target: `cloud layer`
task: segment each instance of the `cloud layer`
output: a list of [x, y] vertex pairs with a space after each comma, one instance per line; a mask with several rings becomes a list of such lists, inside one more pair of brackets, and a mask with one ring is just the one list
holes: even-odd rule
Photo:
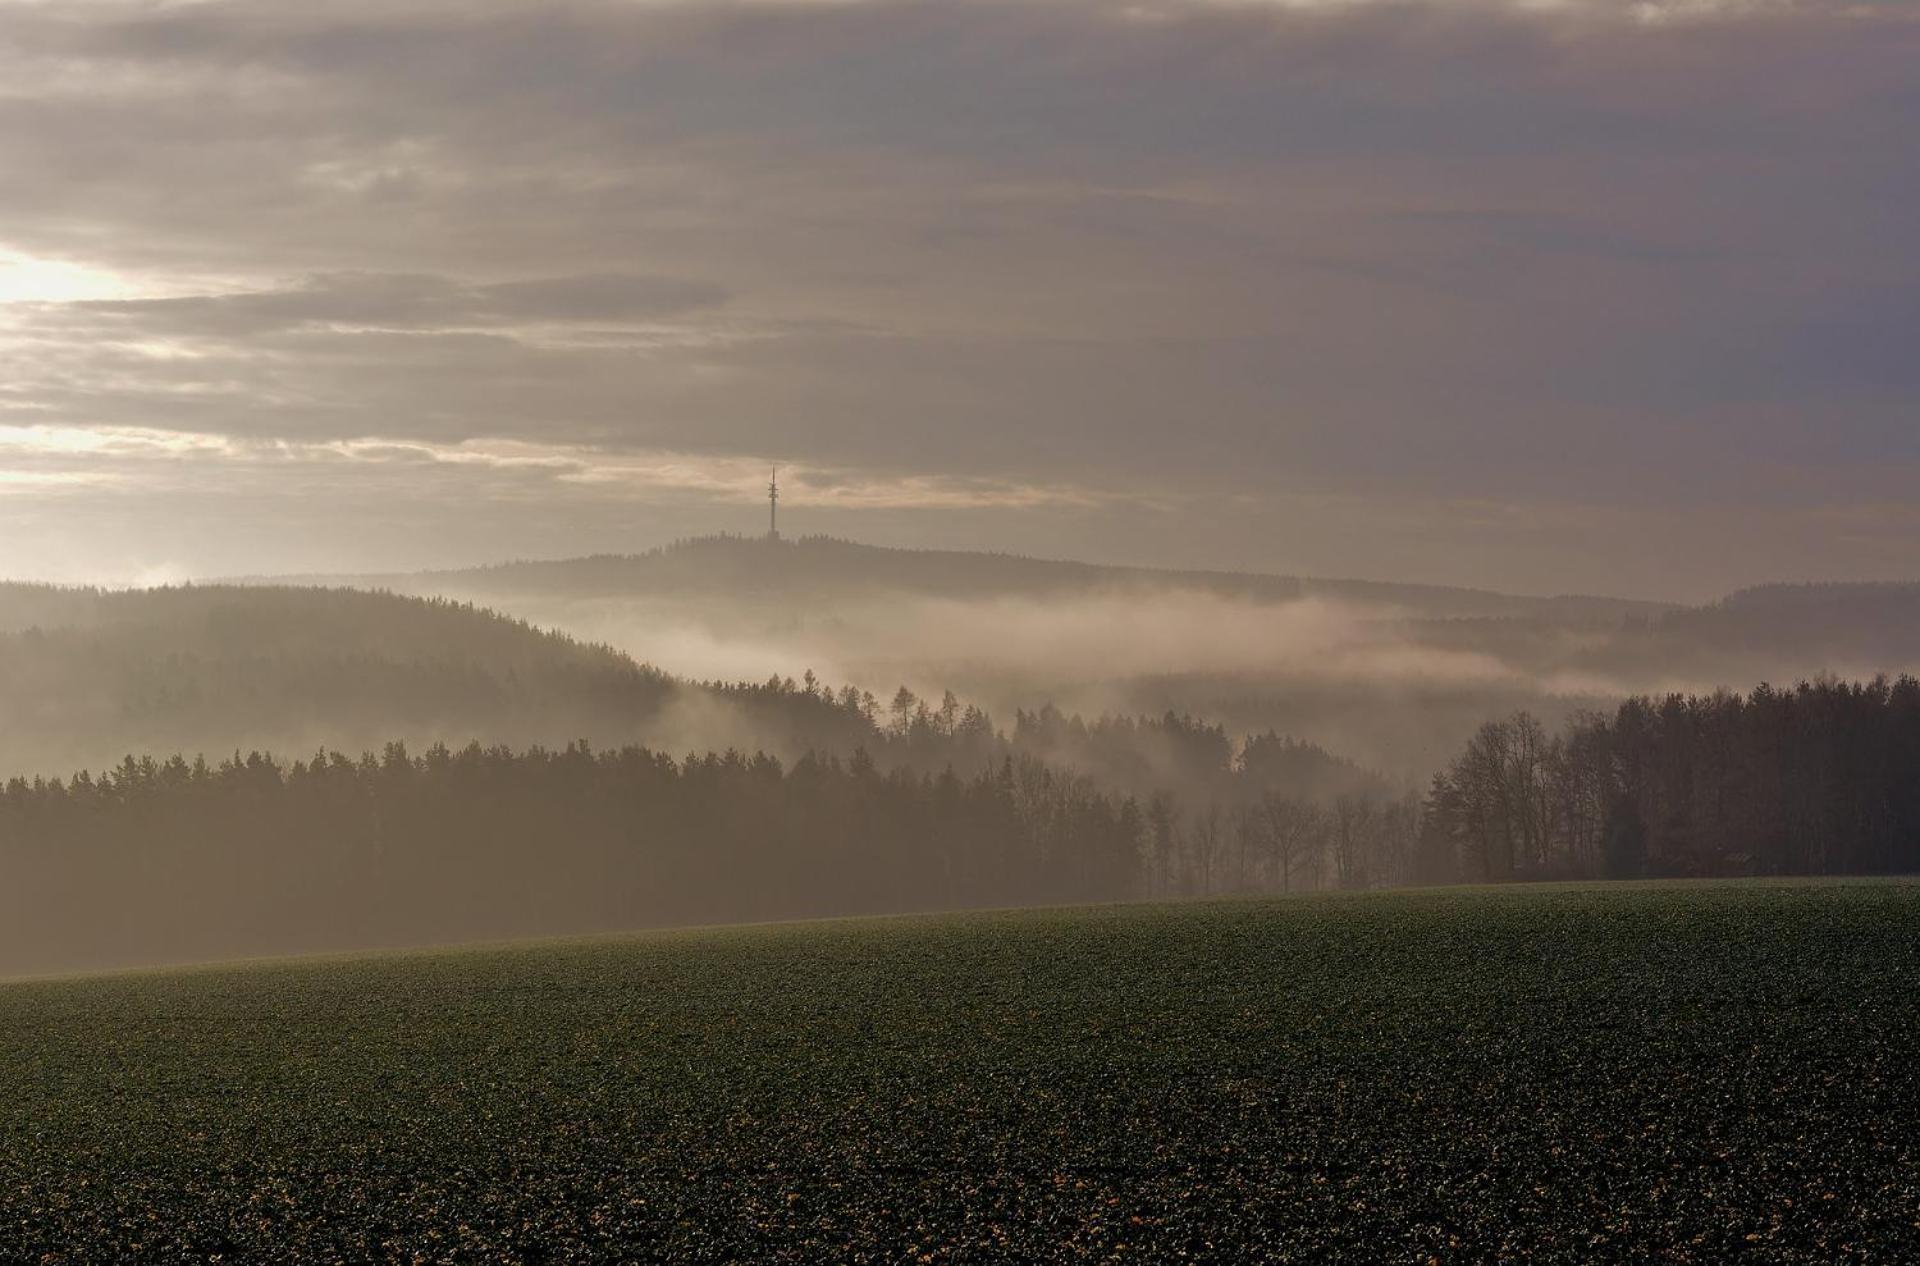
[[[1839, 3], [965, 3], [131, 3], [0, 3], [0, 420], [5, 571], [41, 572], [59, 541], [102, 563], [134, 522], [190, 570], [270, 568], [321, 524], [381, 503], [420, 566], [509, 542], [564, 553], [720, 526], [755, 496], [762, 460], [797, 462], [794, 506], [819, 505], [816, 526], [871, 535], [1551, 589], [1699, 592], [1775, 574], [1914, 574], [1920, 479], [1920, 252], [1909, 220], [1920, 195], [1920, 26], [1910, 5]], [[252, 530], [255, 558], [208, 530], [210, 495]], [[285, 566], [380, 564], [348, 530], [331, 559], [286, 556]], [[38, 442], [83, 431], [109, 443]]]

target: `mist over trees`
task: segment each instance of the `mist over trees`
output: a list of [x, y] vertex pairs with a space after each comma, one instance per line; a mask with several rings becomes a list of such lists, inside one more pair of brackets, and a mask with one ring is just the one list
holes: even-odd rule
[[[0, 772], [53, 775], [157, 752], [367, 750], [391, 741], [561, 746], [580, 738], [602, 747], [637, 743], [661, 750], [761, 751], [791, 761], [809, 753], [846, 757], [863, 748], [879, 765], [978, 772], [1009, 756], [1038, 758], [1127, 794], [1171, 792], [1187, 800], [1254, 796], [1237, 772], [1238, 749], [1224, 728], [1170, 710], [1156, 717], [1104, 716], [1087, 721], [1050, 706], [1017, 710], [1005, 732], [985, 710], [948, 692], [928, 700], [901, 686], [881, 697], [850, 684], [831, 688], [810, 673], [755, 682], [689, 681], [671, 676], [615, 651], [463, 603], [347, 589], [199, 586], [126, 592], [0, 585], [0, 708], [15, 724], [0, 729]], [[1259, 786], [1319, 795], [1369, 786], [1373, 776], [1319, 748], [1266, 735], [1248, 741]]]
[[1699, 692], [1762, 681], [1920, 671], [1920, 585], [1766, 586], [1695, 607], [1600, 597], [1511, 595], [1427, 585], [1120, 567], [961, 551], [890, 549], [819, 537], [783, 541], [710, 536], [643, 553], [359, 579], [409, 592], [472, 600], [709, 680], [801, 674], [806, 668], [881, 690], [902, 682], [936, 699], [945, 688], [1003, 718], [1050, 700], [1065, 712], [1202, 716], [1238, 735], [1274, 730], [1306, 737], [1396, 778], [1423, 782], [1489, 718], [1527, 710], [1555, 729], [1580, 710], [1609, 709], [1631, 693]]
[[[789, 761], [811, 752], [849, 757], [863, 747], [881, 764], [976, 771], [1013, 754], [1061, 764], [1126, 792], [1172, 791], [1189, 798], [1229, 794], [1234, 752], [1226, 731], [1171, 711], [1152, 719], [1107, 715], [1088, 722], [1049, 706], [1019, 711], [1004, 734], [985, 710], [952, 694], [924, 701], [903, 686], [882, 697], [851, 685], [830, 688], [811, 673], [747, 682], [679, 679], [619, 652], [464, 603], [357, 590], [291, 587], [197, 586], [123, 592], [0, 584], [0, 715], [0, 773], [52, 775], [111, 765], [130, 753], [373, 750], [390, 741], [562, 746], [579, 738], [604, 747], [636, 743], [662, 750], [760, 750]], [[1288, 769], [1304, 789], [1365, 781], [1363, 770], [1303, 745]]]
[[[1920, 687], [1912, 677], [1628, 699], [1610, 710], [1481, 722], [1428, 784], [1383, 774], [1295, 736], [1175, 708], [1083, 716], [1051, 704], [1014, 707], [1004, 727], [979, 701], [776, 674], [758, 682], [679, 680], [617, 651], [451, 600], [336, 589], [210, 586], [126, 593], [0, 585], [0, 767], [15, 776], [0, 792], [0, 970], [823, 914], [1567, 877], [1858, 873], [1920, 869]], [[1813, 629], [1834, 601], [1898, 609], [1905, 588], [1759, 590], [1743, 599]], [[1433, 717], [1408, 695], [1400, 721], [1430, 741]]]
[[[1313, 745], [1269, 733], [1234, 742], [1223, 727], [1182, 715], [1078, 717], [1049, 706], [1016, 712], [1010, 729], [946, 691], [938, 700], [781, 677], [758, 683], [682, 682], [620, 654], [462, 604], [348, 590], [194, 587], [129, 593], [0, 586], [0, 698], [10, 715], [0, 865], [12, 902], [13, 969], [29, 968], [35, 943], [115, 962], [712, 920], [1240, 891], [1359, 881], [1350, 846], [1330, 863], [1334, 799], [1383, 803], [1391, 794], [1378, 777]], [[1276, 846], [1267, 836], [1279, 800], [1298, 801], [1309, 826]], [[400, 742], [364, 742], [379, 760], [346, 760], [337, 738], [427, 737], [416, 760]], [[582, 761], [600, 771], [577, 802], [557, 790]], [[55, 777], [48, 766], [75, 751], [106, 773]], [[263, 753], [271, 746], [330, 754], [292, 763]], [[668, 762], [658, 751], [727, 752]], [[536, 743], [517, 757], [506, 738], [519, 733]], [[830, 811], [807, 798], [837, 786]], [[182, 748], [214, 759], [147, 755]]]
[[1920, 871], [1920, 680], [1905, 676], [1864, 682], [1817, 681], [1782, 690], [1763, 685], [1750, 693], [1628, 698], [1611, 715], [1592, 714], [1553, 734], [1528, 714], [1485, 725], [1448, 769], [1435, 777], [1427, 801], [1419, 875], [1428, 882], [1591, 876], [1830, 875]]
[[[0, 790], [0, 972], [578, 932], [658, 925], [1406, 883], [1417, 827], [1415, 797], [1392, 797], [1360, 771], [1305, 744], [1266, 736], [1249, 745], [1254, 764], [1231, 758], [1220, 732], [1180, 717], [1156, 721], [1025, 718], [1015, 740], [994, 733], [984, 715], [946, 701], [932, 708], [901, 691], [894, 721], [874, 731], [887, 766], [858, 746], [850, 758], [809, 753], [793, 763], [732, 751], [674, 758], [633, 745], [599, 753], [583, 742], [560, 749], [436, 745], [415, 757], [399, 742], [355, 759], [332, 751], [288, 763], [260, 753], [220, 760], [128, 758], [101, 774], [10, 779]], [[1039, 735], [1052, 752], [1138, 760], [1123, 736], [1210, 754], [1193, 765], [1213, 778], [1212, 797], [1190, 805], [1166, 789], [1136, 795], [1029, 754]], [[863, 718], [872, 698], [776, 683], [752, 689]], [[971, 775], [909, 762], [968, 753], [993, 755]]]
[[1270, 731], [1235, 742], [1224, 726], [1170, 711], [1157, 717], [1108, 715], [1089, 720], [1050, 706], [1015, 712], [1013, 727], [1002, 732], [986, 712], [946, 692], [937, 704], [901, 687], [885, 702], [850, 686], [834, 691], [808, 678], [711, 687], [769, 720], [803, 717], [808, 735], [830, 737], [884, 768], [925, 772], [994, 770], [1010, 763], [1056, 771], [1140, 804], [1147, 823], [1135, 896], [1192, 896], [1409, 883], [1419, 820], [1418, 794], [1315, 744]]
[[819, 915], [1566, 877], [1877, 873], [1920, 870], [1920, 681], [1907, 678], [1629, 701], [1553, 733], [1527, 714], [1487, 724], [1422, 798], [1298, 740], [1263, 734], [1236, 746], [1220, 727], [1183, 717], [1078, 719], [1045, 708], [1000, 734], [985, 713], [947, 696], [935, 705], [901, 689], [885, 706], [864, 691], [780, 680], [723, 691], [753, 708], [778, 709], [870, 737], [848, 756], [812, 752], [792, 762], [736, 750], [675, 758], [643, 748], [436, 746], [414, 756], [399, 742], [355, 759], [332, 751], [289, 763], [258, 753], [221, 760], [128, 758], [99, 775], [9, 780], [0, 790], [0, 972]]

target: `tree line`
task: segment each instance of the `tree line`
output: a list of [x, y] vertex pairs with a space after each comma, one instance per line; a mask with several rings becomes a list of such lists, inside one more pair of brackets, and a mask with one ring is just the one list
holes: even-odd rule
[[1484, 725], [1422, 797], [1303, 742], [1268, 733], [1232, 743], [1222, 728], [1182, 715], [1086, 720], [1047, 709], [1018, 713], [1010, 732], [948, 694], [935, 704], [902, 689], [885, 705], [861, 690], [831, 690], [810, 677], [712, 689], [749, 715], [778, 715], [827, 742], [792, 761], [736, 750], [674, 758], [649, 747], [434, 745], [417, 755], [398, 742], [354, 759], [333, 750], [289, 763], [261, 753], [222, 760], [128, 758], [98, 776], [15, 778], [0, 787], [0, 971], [257, 952], [443, 941], [637, 926], [989, 906], [1543, 878], [1904, 872], [1920, 869], [1920, 683], [1911, 678], [1624, 701], [1613, 713], [1582, 715], [1555, 734], [1526, 713]]
[[1135, 896], [1192, 896], [1412, 883], [1421, 811], [1420, 797], [1317, 745], [1270, 731], [1235, 742], [1223, 728], [1171, 710], [1160, 716], [1105, 715], [1090, 720], [1052, 707], [1016, 711], [1012, 728], [1002, 732], [989, 714], [946, 693], [937, 704], [901, 686], [884, 706], [872, 695], [849, 686], [834, 692], [808, 673], [801, 682], [776, 677], [758, 686], [710, 684], [771, 725], [781, 716], [806, 716], [809, 735], [833, 735], [891, 768], [980, 770], [1011, 760], [1083, 777], [1110, 794], [1137, 800], [1146, 823]]
[[646, 749], [435, 747], [416, 756], [395, 744], [356, 759], [332, 752], [284, 763], [259, 753], [220, 761], [129, 759], [98, 777], [13, 779], [0, 789], [0, 973], [75, 965], [476, 939], [655, 925], [1121, 899], [1138, 894], [1148, 821], [1138, 801], [1100, 791], [1089, 779], [1013, 757], [971, 776], [881, 769], [864, 753], [783, 761], [731, 752], [675, 759]]
[[[735, 750], [676, 758], [645, 748], [434, 746], [417, 755], [398, 742], [354, 759], [333, 750], [289, 763], [259, 752], [220, 760], [129, 758], [96, 776], [13, 778], [0, 787], [0, 970], [514, 936], [664, 924], [1113, 900], [1403, 881], [1412, 803], [1349, 791], [1323, 803], [1255, 780], [1297, 766], [1346, 777], [1358, 772], [1306, 744], [1264, 736], [1235, 758], [1221, 734], [1188, 718], [1079, 720], [1052, 713], [1025, 717], [1011, 740], [978, 711], [896, 700], [898, 716], [872, 729], [883, 755], [810, 753], [793, 762]], [[1222, 784], [1200, 808], [1163, 789], [1137, 793], [1038, 759], [1033, 750], [1133, 752], [1144, 734], [1153, 748], [1189, 747]], [[762, 690], [865, 716], [867, 705], [817, 686], [771, 683]], [[909, 758], [948, 758], [918, 769]]]
[[1244, 805], [1274, 791], [1324, 802], [1342, 794], [1376, 797], [1392, 793], [1391, 785], [1377, 774], [1318, 745], [1271, 731], [1250, 735], [1236, 743], [1224, 726], [1169, 709], [1158, 715], [1106, 714], [1090, 719], [1046, 705], [1034, 710], [1016, 709], [1011, 728], [1002, 730], [992, 715], [946, 691], [937, 703], [901, 685], [884, 705], [873, 694], [850, 685], [834, 690], [808, 672], [801, 681], [776, 676], [761, 684], [709, 682], [702, 685], [752, 718], [754, 731], [798, 741], [802, 749], [846, 754], [863, 747], [883, 763], [933, 770], [949, 764], [966, 771], [996, 764], [1007, 757], [1028, 758], [1087, 776], [1111, 790], [1141, 795], [1165, 791], [1189, 805], [1215, 799], [1225, 805]]
[[1815, 681], [1784, 689], [1763, 685], [1750, 693], [1629, 698], [1611, 714], [1586, 714], [1553, 735], [1526, 713], [1484, 725], [1447, 769], [1435, 777], [1426, 800], [1417, 878], [1433, 882], [1596, 876], [1830, 875], [1920, 871], [1920, 680], [1904, 676], [1867, 682]]

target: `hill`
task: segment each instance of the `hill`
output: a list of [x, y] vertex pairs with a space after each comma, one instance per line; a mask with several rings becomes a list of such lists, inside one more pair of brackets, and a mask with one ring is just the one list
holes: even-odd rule
[[1920, 583], [1883, 583], [1875, 584], [1779, 584], [1739, 590], [1716, 604], [1666, 613], [1653, 624], [1653, 636], [1666, 645], [1710, 645], [1734, 654], [1793, 655], [1820, 662], [1822, 667], [1839, 674], [1863, 675], [1863, 671], [1894, 672], [1911, 667], [1920, 656]]
[[820, 536], [778, 540], [727, 535], [691, 539], [641, 553], [546, 561], [518, 561], [483, 567], [407, 574], [293, 578], [299, 581], [386, 586], [409, 592], [464, 592], [580, 599], [680, 595], [689, 598], [748, 595], [798, 604], [807, 609], [881, 592], [963, 600], [995, 597], [1072, 598], [1099, 592], [1157, 592], [1176, 590], [1265, 603], [1292, 602], [1307, 598], [1347, 601], [1440, 617], [1521, 615], [1583, 620], [1655, 613], [1669, 605], [1650, 601], [1577, 595], [1530, 597], [1446, 586], [1204, 570], [1126, 567], [994, 552], [891, 548]]
[[1920, 1093], [1920, 885], [1869, 882], [1467, 890], [762, 926], [438, 952], [273, 962], [0, 985], [0, 1255], [30, 1261], [880, 1261], [1907, 1260], [1920, 1237], [1910, 1105]]
[[[16, 723], [0, 729], [0, 776], [71, 777], [83, 769], [137, 785], [159, 770], [203, 756], [218, 764], [281, 766], [322, 752], [378, 755], [390, 745], [562, 749], [578, 741], [603, 750], [641, 743], [660, 753], [759, 752], [790, 762], [806, 755], [871, 760], [879, 770], [958, 771], [967, 778], [1012, 760], [1041, 762], [1123, 797], [1172, 792], [1189, 802], [1243, 804], [1271, 792], [1324, 800], [1341, 793], [1386, 795], [1377, 776], [1314, 745], [1257, 735], [1248, 747], [1219, 727], [1176, 712], [1084, 719], [1047, 707], [1012, 710], [1005, 723], [955, 698], [888, 691], [888, 702], [848, 685], [831, 691], [810, 674], [741, 681], [690, 681], [641, 664], [621, 651], [536, 627], [467, 603], [375, 591], [287, 586], [194, 586], [123, 592], [0, 584], [0, 711]], [[1242, 747], [1259, 759], [1246, 771], [1235, 763]]]
[[701, 677], [755, 677], [812, 670], [884, 693], [903, 681], [923, 695], [950, 688], [1000, 715], [1046, 703], [1087, 714], [1188, 712], [1222, 723], [1237, 736], [1271, 729], [1307, 737], [1403, 779], [1423, 781], [1489, 717], [1526, 709], [1554, 724], [1636, 693], [1701, 692], [1832, 675], [1862, 678], [1920, 670], [1920, 586], [1767, 587], [1696, 608], [1594, 597], [1527, 597], [1433, 586], [1102, 566], [994, 554], [888, 549], [817, 537], [789, 542], [716, 536], [643, 553], [365, 579], [401, 590], [476, 601]]
[[357, 749], [394, 739], [564, 742], [573, 737], [627, 735], [669, 706], [679, 688], [670, 678], [606, 647], [590, 645], [464, 604], [342, 589], [200, 586], [119, 592], [0, 584], [0, 707], [12, 723], [0, 729], [0, 773], [55, 773], [116, 763], [130, 751], [226, 752], [257, 747], [304, 754], [323, 746]]

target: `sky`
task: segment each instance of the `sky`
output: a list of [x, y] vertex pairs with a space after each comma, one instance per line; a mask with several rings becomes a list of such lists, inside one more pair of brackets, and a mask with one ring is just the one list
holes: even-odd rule
[[691, 534], [762, 529], [767, 466], [782, 465], [784, 528], [877, 541], [1149, 563], [1694, 600], [1769, 579], [1920, 579], [1920, 5], [1750, 0], [1295, 0], [605, 0], [594, 2], [0, 0], [0, 576], [138, 583], [266, 572], [398, 570], [645, 548]]

